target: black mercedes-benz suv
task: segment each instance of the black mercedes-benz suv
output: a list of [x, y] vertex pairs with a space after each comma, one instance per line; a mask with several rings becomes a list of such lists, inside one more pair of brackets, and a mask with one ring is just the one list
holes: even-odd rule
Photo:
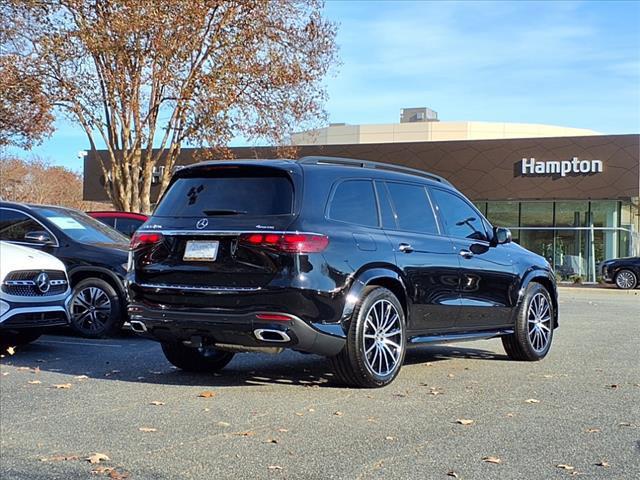
[[130, 295], [129, 315], [133, 329], [161, 342], [166, 358], [174, 365], [189, 371], [213, 371], [223, 368], [237, 352], [279, 352], [286, 348], [328, 356], [339, 378], [348, 385], [373, 388], [388, 385], [398, 374], [408, 347], [428, 343], [501, 337], [509, 358], [536, 361], [547, 355], [559, 317], [554, 273], [546, 260], [511, 242], [509, 230], [492, 226], [462, 194], [441, 177], [403, 167], [357, 160], [307, 156], [297, 161], [283, 160], [205, 162], [176, 171], [152, 217], [132, 239], [127, 281]]
[[128, 238], [111, 228], [79, 211], [58, 206], [32, 205], [9, 202], [0, 202], [0, 240], [22, 245], [49, 253], [60, 259], [66, 266], [73, 291], [70, 303], [71, 328], [85, 337], [98, 338], [112, 334], [120, 330], [126, 318], [126, 291], [124, 284], [128, 255]]

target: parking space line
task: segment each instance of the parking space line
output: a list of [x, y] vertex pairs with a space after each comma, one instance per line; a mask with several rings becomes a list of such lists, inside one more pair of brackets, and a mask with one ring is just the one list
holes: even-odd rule
[[73, 342], [49, 340], [40, 340], [34, 343], [46, 343], [59, 344], [70, 345], [87, 346], [110, 347], [121, 348], [123, 345], [115, 344], [103, 344], [83, 342]]

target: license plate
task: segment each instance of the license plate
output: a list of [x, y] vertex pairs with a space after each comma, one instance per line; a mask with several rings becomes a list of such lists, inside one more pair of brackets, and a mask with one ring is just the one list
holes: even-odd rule
[[186, 261], [214, 261], [217, 256], [219, 245], [219, 241], [188, 241], [186, 245], [185, 252], [183, 258]]

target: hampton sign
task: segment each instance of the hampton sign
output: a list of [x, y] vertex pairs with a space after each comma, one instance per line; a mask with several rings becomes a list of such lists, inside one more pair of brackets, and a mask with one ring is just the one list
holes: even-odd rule
[[522, 158], [520, 165], [520, 176], [557, 176], [564, 177], [568, 175], [589, 175], [603, 172], [603, 162], [600, 160], [581, 160], [577, 157], [574, 157], [570, 160], [563, 160], [539, 161], [534, 158]]

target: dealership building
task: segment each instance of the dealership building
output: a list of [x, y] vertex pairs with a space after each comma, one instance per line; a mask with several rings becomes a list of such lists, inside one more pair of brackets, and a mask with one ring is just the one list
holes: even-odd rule
[[[640, 254], [640, 134], [605, 135], [589, 130], [544, 125], [480, 122], [440, 122], [432, 110], [425, 108], [402, 109], [400, 123], [377, 125], [332, 124], [326, 128], [293, 134], [291, 140], [300, 156], [316, 155], [345, 157], [392, 163], [429, 171], [445, 177], [470, 199], [493, 224], [510, 228], [515, 241], [548, 259], [558, 274], [567, 280], [579, 276], [586, 281], [596, 281], [599, 274], [598, 264], [607, 259]], [[107, 201], [103, 179], [95, 154], [107, 161], [106, 153], [98, 151], [85, 156], [84, 199], [92, 201]], [[240, 147], [231, 149], [237, 158], [275, 158], [277, 149], [271, 147]], [[195, 162], [196, 149], [183, 149], [177, 164], [185, 165]], [[156, 184], [151, 193], [156, 197], [159, 192]]]

